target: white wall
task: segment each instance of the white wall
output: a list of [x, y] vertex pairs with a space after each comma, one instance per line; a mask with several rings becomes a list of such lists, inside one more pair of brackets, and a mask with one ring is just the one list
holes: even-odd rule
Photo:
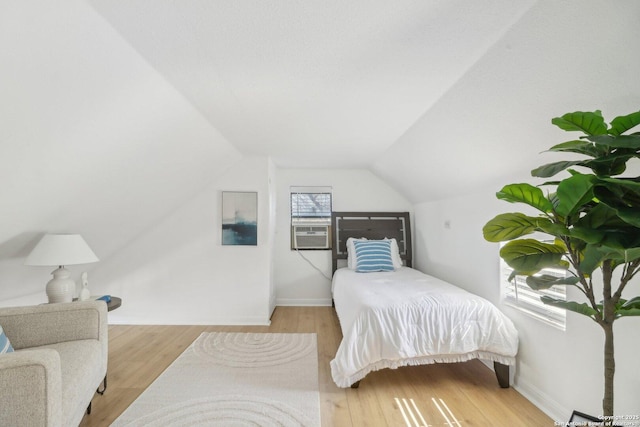
[[[412, 211], [412, 205], [401, 195], [368, 170], [332, 170], [276, 169], [268, 158], [251, 158], [237, 162], [225, 174], [196, 196], [190, 199], [158, 223], [150, 224], [147, 229], [114, 254], [93, 265], [71, 267], [76, 277], [84, 270], [89, 270], [90, 289], [93, 294], [109, 294], [123, 297], [122, 307], [110, 314], [110, 323], [149, 324], [266, 324], [275, 305], [325, 305], [331, 304], [330, 280], [317, 271], [296, 252], [290, 249], [290, 186], [331, 186], [333, 190], [333, 209], [339, 211]], [[220, 198], [222, 190], [259, 191], [259, 239], [257, 247], [225, 246], [220, 245]], [[327, 276], [331, 277], [331, 251], [302, 251], [304, 255]], [[8, 301], [6, 305], [29, 304], [45, 301], [41, 291], [36, 298]], [[49, 270], [40, 272], [43, 287], [49, 276]]]
[[[3, 2], [0, 8], [0, 177], [0, 301], [36, 293], [46, 300], [44, 289], [53, 267], [24, 267], [24, 259], [45, 232], [81, 233], [101, 260], [109, 258], [134, 238], [160, 222], [167, 214], [201, 191], [227, 168], [242, 157], [238, 150], [192, 105], [132, 48], [83, 0], [58, 2], [35, 1]], [[74, 277], [93, 266], [71, 266]]]
[[[567, 420], [573, 409], [596, 415], [601, 414], [603, 386], [603, 335], [598, 325], [583, 316], [568, 312], [566, 332], [561, 331], [536, 320], [500, 303], [498, 244], [486, 242], [482, 235], [482, 226], [497, 213], [516, 211], [518, 207], [496, 199], [495, 193], [502, 185], [475, 193], [446, 200], [416, 204], [414, 217], [416, 260], [416, 268], [449, 281], [488, 299], [500, 307], [514, 322], [519, 332], [520, 344], [515, 376], [515, 388], [556, 420]], [[637, 394], [640, 389], [640, 365], [636, 362], [640, 344], [637, 339], [638, 318], [617, 320], [615, 328], [616, 354], [615, 405], [616, 414], [640, 414], [640, 401]], [[626, 297], [640, 294], [640, 280], [636, 279], [625, 292]], [[579, 299], [569, 288], [570, 298]]]
[[[332, 206], [334, 211], [412, 211], [412, 205], [400, 194], [371, 172], [365, 169], [345, 170], [323, 169], [277, 169], [277, 229], [274, 252], [275, 262], [275, 282], [278, 305], [331, 305], [330, 279], [331, 275], [331, 251], [303, 251], [299, 253], [290, 249], [290, 186], [332, 186]], [[302, 254], [322, 272], [320, 272], [302, 258]]]
[[[250, 158], [236, 163], [229, 172], [167, 217], [159, 224], [133, 241], [116, 255], [97, 265], [90, 273], [90, 286], [92, 293], [112, 294], [123, 298], [122, 307], [110, 313], [110, 323], [147, 324], [268, 324], [271, 311], [269, 305], [272, 292], [272, 262], [271, 253], [273, 224], [269, 214], [272, 210], [270, 177], [274, 176], [272, 162], [266, 158]], [[258, 191], [258, 246], [221, 246], [221, 191]]]

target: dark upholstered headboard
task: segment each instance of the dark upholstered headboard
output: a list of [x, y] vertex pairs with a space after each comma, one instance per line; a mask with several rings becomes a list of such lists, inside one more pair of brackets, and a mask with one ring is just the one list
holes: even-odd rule
[[331, 222], [332, 238], [332, 272], [337, 271], [339, 259], [347, 259], [346, 243], [348, 238], [366, 238], [372, 240], [388, 238], [395, 238], [398, 243], [400, 254], [406, 266], [412, 267], [412, 252], [410, 218], [408, 212], [332, 212]]

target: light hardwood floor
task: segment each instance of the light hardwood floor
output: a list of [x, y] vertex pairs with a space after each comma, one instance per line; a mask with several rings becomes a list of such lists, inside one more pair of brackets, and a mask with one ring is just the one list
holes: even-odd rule
[[[348, 427], [353, 426], [388, 426], [399, 427], [419, 425], [410, 420], [412, 413], [420, 423], [418, 412], [431, 427], [504, 426], [553, 426], [554, 422], [512, 388], [500, 389], [493, 371], [477, 360], [463, 363], [430, 365], [378, 371], [368, 375], [357, 389], [339, 389], [331, 379], [329, 363], [335, 354], [341, 338], [341, 331], [333, 307], [277, 307], [270, 326], [141, 326], [113, 325], [109, 327], [109, 353], [108, 386], [105, 394], [94, 396], [91, 414], [85, 416], [80, 426], [109, 426], [117, 417], [204, 331], [305, 333], [316, 332], [318, 340], [319, 382], [322, 426]], [[403, 410], [411, 423], [405, 421]]]

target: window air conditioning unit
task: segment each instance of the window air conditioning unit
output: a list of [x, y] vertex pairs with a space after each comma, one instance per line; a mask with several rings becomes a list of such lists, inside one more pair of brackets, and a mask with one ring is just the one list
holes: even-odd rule
[[313, 225], [292, 225], [292, 249], [330, 249], [330, 225], [319, 225], [315, 224]]

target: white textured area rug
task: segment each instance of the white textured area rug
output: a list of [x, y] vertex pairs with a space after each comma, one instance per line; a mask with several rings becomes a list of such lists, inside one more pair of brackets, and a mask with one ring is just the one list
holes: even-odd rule
[[278, 333], [231, 333], [215, 332], [201, 334], [139, 397], [112, 425], [119, 426], [320, 426], [320, 415], [318, 381], [317, 343], [316, 334]]

